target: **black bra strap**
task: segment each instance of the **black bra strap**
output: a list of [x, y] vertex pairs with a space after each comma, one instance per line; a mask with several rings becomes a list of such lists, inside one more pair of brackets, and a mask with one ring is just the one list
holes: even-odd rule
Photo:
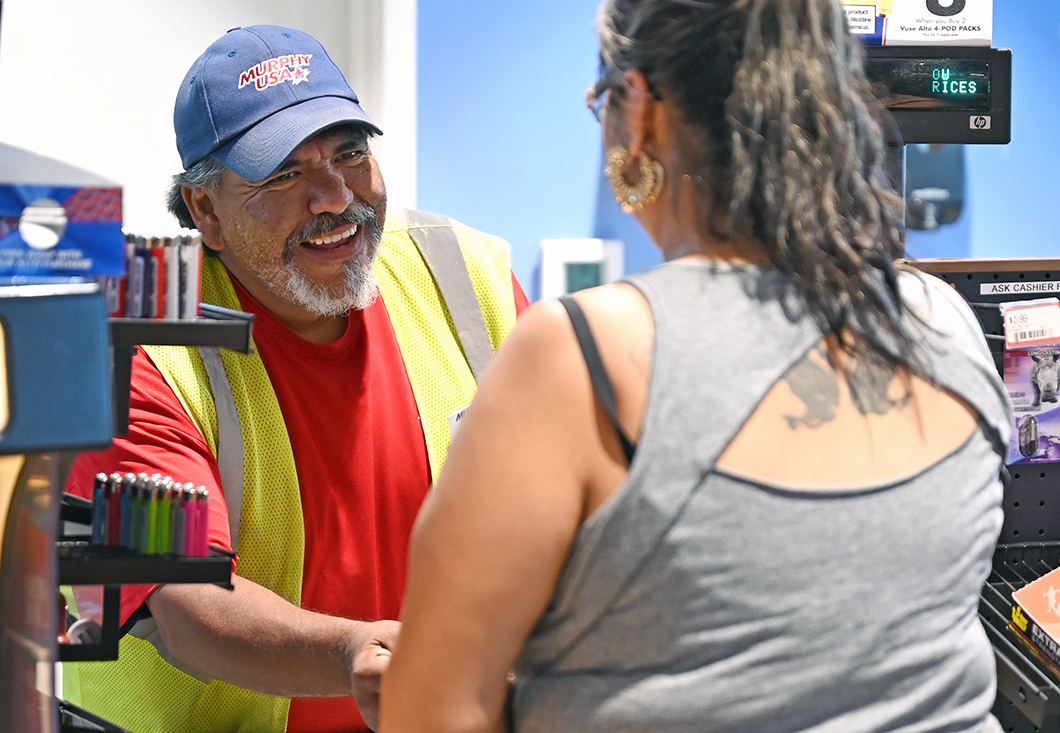
[[629, 439], [619, 423], [613, 389], [605, 369], [594, 338], [581, 308], [570, 295], [562, 295], [559, 300], [566, 310], [570, 319], [587, 367], [595, 393], [614, 426], [627, 461], [627, 466], [632, 463], [636, 447]]

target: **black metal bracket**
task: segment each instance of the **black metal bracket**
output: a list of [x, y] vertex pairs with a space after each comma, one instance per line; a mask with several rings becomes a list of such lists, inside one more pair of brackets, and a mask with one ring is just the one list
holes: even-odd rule
[[128, 431], [132, 358], [138, 345], [167, 345], [219, 347], [246, 354], [251, 351], [251, 331], [254, 315], [207, 304], [200, 304], [200, 318], [189, 320], [163, 320], [136, 318], [109, 318], [113, 380], [114, 435], [125, 435]]
[[173, 555], [144, 554], [119, 547], [107, 547], [92, 545], [83, 541], [66, 541], [57, 543], [59, 585], [102, 585], [104, 589], [100, 642], [88, 644], [59, 644], [59, 661], [110, 661], [118, 659], [118, 647], [122, 632], [119, 621], [121, 585], [127, 584], [212, 583], [231, 590], [231, 571], [233, 554], [212, 546], [208, 557], [181, 557]]

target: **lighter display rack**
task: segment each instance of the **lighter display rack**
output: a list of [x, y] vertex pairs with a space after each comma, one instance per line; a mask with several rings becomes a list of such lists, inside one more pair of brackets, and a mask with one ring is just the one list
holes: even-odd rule
[[232, 554], [214, 546], [207, 557], [180, 557], [169, 554], [145, 554], [124, 548], [93, 545], [82, 538], [89, 532], [91, 524], [91, 503], [83, 498], [64, 493], [60, 505], [60, 525], [65, 528], [76, 527], [84, 529], [75, 535], [68, 534], [66, 529], [61, 530], [56, 545], [59, 585], [103, 587], [102, 619], [99, 642], [93, 643], [58, 644], [59, 661], [110, 661], [118, 659], [122, 630], [119, 624], [121, 585], [149, 585], [167, 583], [210, 583], [231, 589]]
[[[58, 661], [105, 661], [118, 659], [122, 629], [119, 624], [121, 586], [130, 584], [209, 583], [231, 588], [232, 554], [211, 546], [208, 557], [180, 557], [163, 554], [145, 554], [121, 548], [94, 546], [82, 539], [83, 534], [67, 535], [65, 528], [91, 525], [91, 503], [84, 499], [63, 493], [59, 508], [60, 529], [56, 539], [57, 576], [59, 585], [98, 585], [103, 587], [103, 597], [100, 637], [98, 643], [58, 644]], [[112, 375], [113, 434], [119, 436], [128, 432], [132, 359], [137, 348], [144, 345], [162, 345], [224, 348], [246, 354], [251, 350], [252, 315], [202, 303], [199, 318], [187, 320], [108, 318]], [[69, 702], [57, 699], [60, 733], [91, 731], [102, 733], [129, 733], [123, 729]], [[64, 485], [68, 463], [62, 479]]]
[[[117, 659], [121, 628], [118, 624], [121, 585], [171, 583], [212, 583], [230, 587], [232, 555], [214, 547], [207, 557], [177, 557], [172, 555], [139, 553], [125, 548], [95, 546], [63, 533], [56, 540], [59, 585], [99, 585], [103, 587], [103, 611], [100, 642], [59, 645], [60, 661], [101, 661]], [[129, 396], [132, 356], [140, 345], [168, 345], [224, 348], [242, 353], [250, 353], [253, 315], [208, 304], [200, 304], [200, 318], [185, 320], [108, 318], [113, 364], [113, 394], [115, 434], [125, 434], [128, 429]], [[91, 504], [86, 500], [64, 493], [60, 505], [60, 517], [64, 526], [71, 524], [86, 527], [91, 525]]]

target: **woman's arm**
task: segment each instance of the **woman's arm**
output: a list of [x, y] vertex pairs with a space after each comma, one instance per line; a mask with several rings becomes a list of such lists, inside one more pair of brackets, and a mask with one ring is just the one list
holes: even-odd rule
[[[566, 315], [557, 301], [545, 301], [528, 309], [488, 370], [453, 443], [445, 468], [422, 509], [411, 540], [408, 585], [402, 613], [403, 630], [391, 665], [383, 679], [380, 727], [382, 733], [505, 730], [506, 676], [528, 634], [547, 605], [577, 529], [590, 511], [623, 480], [626, 468], [613, 430], [597, 409], [585, 366]], [[622, 372], [609, 356], [614, 350], [604, 349], [605, 364]]]

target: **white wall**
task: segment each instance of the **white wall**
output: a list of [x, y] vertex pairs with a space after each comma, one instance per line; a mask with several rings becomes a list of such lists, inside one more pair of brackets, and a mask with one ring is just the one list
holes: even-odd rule
[[124, 228], [135, 233], [158, 236], [177, 232], [177, 225], [165, 209], [164, 198], [171, 175], [181, 169], [172, 126], [172, 108], [177, 89], [190, 65], [211, 42], [234, 26], [268, 23], [297, 27], [317, 37], [346, 74], [368, 114], [386, 133], [374, 146], [385, 176], [390, 201], [396, 205], [416, 205], [416, 0], [97, 0], [3, 0], [0, 42], [0, 141], [74, 164], [123, 185]]

